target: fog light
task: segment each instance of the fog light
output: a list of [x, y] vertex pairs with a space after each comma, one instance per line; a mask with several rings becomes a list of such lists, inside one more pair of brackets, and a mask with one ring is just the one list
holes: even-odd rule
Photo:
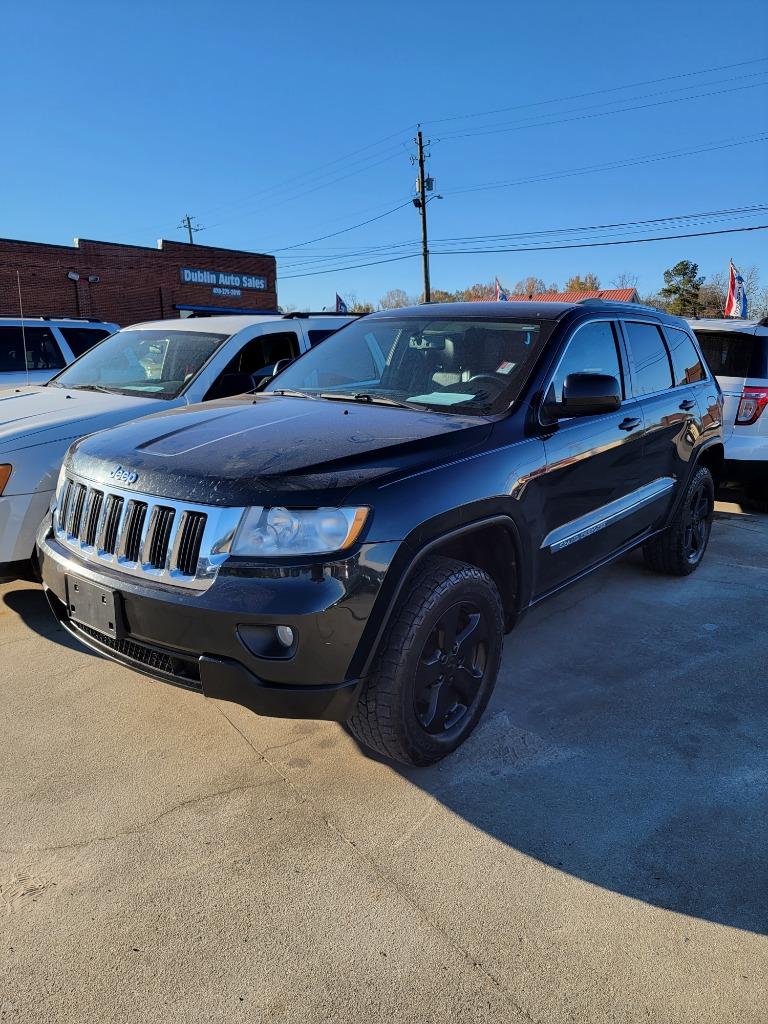
[[278, 640], [284, 647], [289, 648], [293, 645], [295, 637], [294, 631], [291, 627], [284, 625], [278, 625], [276, 628], [276, 635]]

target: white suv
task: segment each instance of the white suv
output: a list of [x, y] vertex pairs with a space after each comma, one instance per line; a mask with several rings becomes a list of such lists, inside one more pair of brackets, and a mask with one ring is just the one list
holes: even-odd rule
[[[64, 453], [71, 442], [83, 435], [157, 412], [172, 410], [253, 390], [288, 362], [357, 317], [315, 314], [250, 314], [149, 322], [126, 327], [104, 340], [45, 384], [0, 390], [0, 576], [14, 575], [21, 567], [7, 564], [27, 561], [33, 554], [36, 530], [48, 510]], [[328, 377], [329, 386], [340, 382]]]
[[37, 317], [20, 319], [0, 318], [0, 388], [28, 384], [42, 384], [97, 343], [119, 329], [119, 325], [81, 319], [57, 319]]
[[768, 500], [768, 383], [768, 317], [761, 320], [692, 319], [688, 321], [724, 394], [725, 471], [728, 479], [746, 485], [748, 492], [759, 499]]

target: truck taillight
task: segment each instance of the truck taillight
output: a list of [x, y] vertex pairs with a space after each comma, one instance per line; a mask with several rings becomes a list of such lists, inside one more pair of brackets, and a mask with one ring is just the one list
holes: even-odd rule
[[749, 425], [756, 422], [768, 404], [768, 387], [744, 386], [735, 421], [739, 425]]

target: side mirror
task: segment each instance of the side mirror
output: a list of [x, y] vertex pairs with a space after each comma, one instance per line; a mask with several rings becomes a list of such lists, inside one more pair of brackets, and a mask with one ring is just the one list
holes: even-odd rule
[[620, 408], [622, 399], [620, 382], [611, 375], [593, 373], [571, 373], [564, 380], [562, 402], [551, 410], [557, 418], [574, 417], [582, 417], [614, 412]]
[[272, 372], [272, 376], [276, 376], [278, 374], [295, 360], [292, 358], [282, 358], [275, 363]]

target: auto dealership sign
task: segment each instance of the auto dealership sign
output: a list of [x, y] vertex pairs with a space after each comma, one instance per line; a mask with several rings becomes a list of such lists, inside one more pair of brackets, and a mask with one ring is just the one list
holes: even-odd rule
[[201, 269], [181, 268], [180, 275], [182, 284], [200, 284], [212, 286], [214, 294], [239, 294], [241, 289], [260, 290], [267, 290], [267, 279], [262, 276]]

